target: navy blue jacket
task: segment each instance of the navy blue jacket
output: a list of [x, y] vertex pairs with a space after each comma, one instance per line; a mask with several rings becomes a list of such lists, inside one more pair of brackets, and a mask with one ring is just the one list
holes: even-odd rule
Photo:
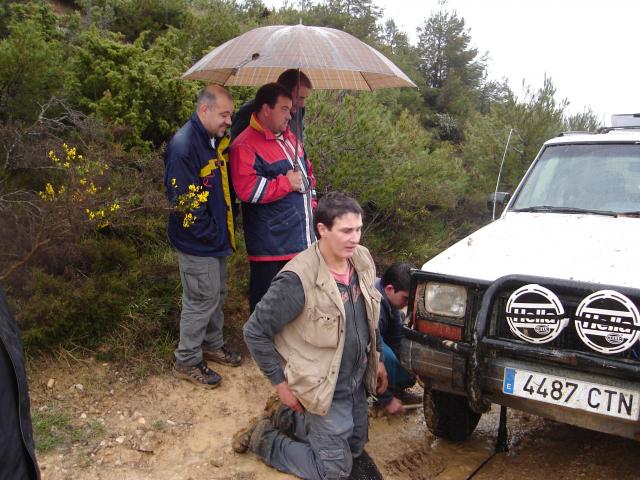
[[220, 257], [229, 256], [235, 247], [232, 207], [233, 194], [228, 177], [228, 154], [229, 136], [219, 140], [216, 145], [203, 126], [195, 112], [192, 116], [174, 136], [165, 150], [165, 184], [169, 201], [174, 205], [177, 196], [187, 193], [190, 185], [201, 186], [209, 193], [207, 201], [191, 212], [196, 218], [194, 223], [187, 227], [183, 226], [184, 213], [174, 211], [169, 215], [168, 232], [170, 242], [178, 250], [186, 254], [205, 257]]
[[380, 315], [378, 328], [385, 344], [389, 346], [398, 357], [400, 349], [400, 343], [403, 336], [402, 330], [403, 322], [402, 316], [400, 311], [391, 306], [384, 291], [384, 288], [381, 284], [381, 279], [377, 277], [375, 286], [382, 295], [380, 311]]

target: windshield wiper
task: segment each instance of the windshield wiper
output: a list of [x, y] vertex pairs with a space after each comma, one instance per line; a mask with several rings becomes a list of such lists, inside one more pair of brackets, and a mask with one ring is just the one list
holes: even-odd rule
[[619, 217], [623, 217], [640, 218], [640, 211], [627, 211], [625, 212], [620, 212], [616, 215]]
[[557, 213], [580, 214], [590, 214], [608, 216], [618, 216], [618, 213], [611, 211], [596, 210], [573, 207], [565, 207], [545, 205], [538, 205], [511, 210], [514, 212], [538, 212]]

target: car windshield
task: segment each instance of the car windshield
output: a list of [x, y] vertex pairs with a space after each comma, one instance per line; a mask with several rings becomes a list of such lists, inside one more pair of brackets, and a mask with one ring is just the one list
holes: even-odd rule
[[510, 208], [511, 211], [543, 211], [563, 213], [589, 213], [609, 215], [640, 215], [640, 144], [565, 144], [547, 146], [530, 172]]

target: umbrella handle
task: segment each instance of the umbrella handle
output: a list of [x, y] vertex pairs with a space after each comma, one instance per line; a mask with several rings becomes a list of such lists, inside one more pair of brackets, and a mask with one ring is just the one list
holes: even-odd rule
[[300, 193], [307, 193], [310, 188], [310, 181], [307, 177], [306, 173], [304, 172], [299, 164], [296, 158], [296, 162], [293, 165], [293, 171], [296, 172], [301, 172], [302, 174], [302, 184], [300, 189]]

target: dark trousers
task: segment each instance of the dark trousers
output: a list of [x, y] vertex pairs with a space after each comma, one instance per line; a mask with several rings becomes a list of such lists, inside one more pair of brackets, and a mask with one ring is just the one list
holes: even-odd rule
[[271, 283], [271, 281], [284, 266], [288, 261], [272, 261], [260, 262], [250, 261], [249, 295], [250, 314], [254, 311], [255, 307], [267, 291]]
[[[292, 474], [306, 480], [345, 480], [349, 478], [353, 463], [353, 459], [360, 456], [368, 439], [368, 411], [367, 396], [361, 379], [357, 381], [354, 377], [345, 379], [350, 385], [342, 385], [342, 395], [334, 396], [328, 413], [324, 416], [308, 413], [298, 414], [286, 408], [277, 424], [266, 428], [261, 437], [251, 444], [250, 449], [260, 457], [264, 462], [280, 471]], [[285, 423], [285, 433], [281, 430]], [[289, 420], [284, 419], [288, 414]]]

